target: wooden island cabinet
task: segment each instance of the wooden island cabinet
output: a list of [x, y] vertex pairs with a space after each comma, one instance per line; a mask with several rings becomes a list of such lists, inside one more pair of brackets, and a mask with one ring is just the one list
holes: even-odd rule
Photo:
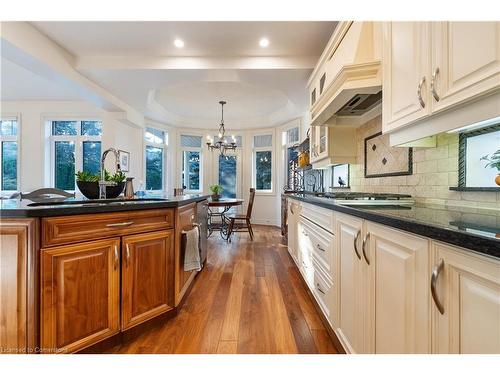
[[54, 353], [70, 353], [80, 351], [156, 317], [176, 312], [176, 308], [186, 294], [197, 272], [183, 272], [183, 262], [182, 231], [195, 226], [197, 201], [166, 208], [139, 209], [129, 211], [75, 214], [27, 219], [0, 219], [0, 353], [24, 353], [31, 352]]

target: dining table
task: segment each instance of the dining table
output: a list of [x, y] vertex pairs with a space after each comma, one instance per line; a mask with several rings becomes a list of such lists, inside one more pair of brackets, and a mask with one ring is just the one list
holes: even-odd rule
[[[228, 239], [228, 235], [229, 221], [225, 215], [231, 208], [243, 205], [243, 199], [231, 198], [219, 198], [217, 201], [210, 198], [208, 200], [208, 213], [207, 218], [208, 234], [208, 238], [215, 230], [219, 230], [222, 238], [226, 240]], [[219, 217], [221, 221], [215, 221], [212, 219]]]

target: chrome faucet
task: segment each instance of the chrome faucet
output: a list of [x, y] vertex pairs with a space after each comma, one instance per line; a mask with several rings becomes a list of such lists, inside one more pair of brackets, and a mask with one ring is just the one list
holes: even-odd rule
[[119, 152], [113, 148], [109, 148], [102, 153], [101, 162], [100, 166], [101, 170], [101, 175], [99, 183], [99, 199], [106, 199], [106, 186], [115, 186], [117, 183], [110, 181], [105, 181], [105, 169], [104, 165], [106, 157], [110, 151], [115, 155], [116, 172], [121, 172], [120, 165], [119, 156]]

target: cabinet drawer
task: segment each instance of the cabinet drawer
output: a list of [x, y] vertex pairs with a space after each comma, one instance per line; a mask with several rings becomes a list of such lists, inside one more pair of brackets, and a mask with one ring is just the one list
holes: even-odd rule
[[301, 215], [305, 218], [316, 224], [320, 226], [329, 232], [334, 233], [334, 212], [328, 209], [306, 203], [302, 203]]
[[334, 286], [323, 273], [316, 265], [315, 261], [313, 259], [314, 272], [313, 279], [312, 292], [316, 299], [321, 309], [327, 318], [331, 325], [333, 316], [332, 317], [334, 298]]
[[306, 232], [312, 255], [328, 275], [331, 275], [332, 271], [332, 262], [334, 243], [334, 236], [329, 232], [320, 227], [306, 221], [304, 221], [304, 231]]
[[109, 237], [164, 229], [173, 228], [174, 224], [174, 209], [162, 209], [158, 210], [151, 210], [79, 215], [46, 218], [42, 219], [42, 247], [73, 243]]

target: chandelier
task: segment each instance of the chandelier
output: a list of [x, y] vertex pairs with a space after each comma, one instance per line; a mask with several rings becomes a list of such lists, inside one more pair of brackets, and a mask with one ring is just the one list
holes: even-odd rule
[[225, 134], [224, 116], [224, 111], [223, 107], [226, 103], [226, 101], [219, 101], [219, 104], [221, 104], [221, 111], [222, 115], [221, 122], [219, 126], [218, 135], [218, 140], [216, 141], [209, 136], [207, 136], [207, 146], [210, 151], [219, 150], [221, 155], [225, 155], [226, 151], [232, 151], [236, 150], [237, 145], [236, 144], [236, 140], [233, 134], [229, 142]]

